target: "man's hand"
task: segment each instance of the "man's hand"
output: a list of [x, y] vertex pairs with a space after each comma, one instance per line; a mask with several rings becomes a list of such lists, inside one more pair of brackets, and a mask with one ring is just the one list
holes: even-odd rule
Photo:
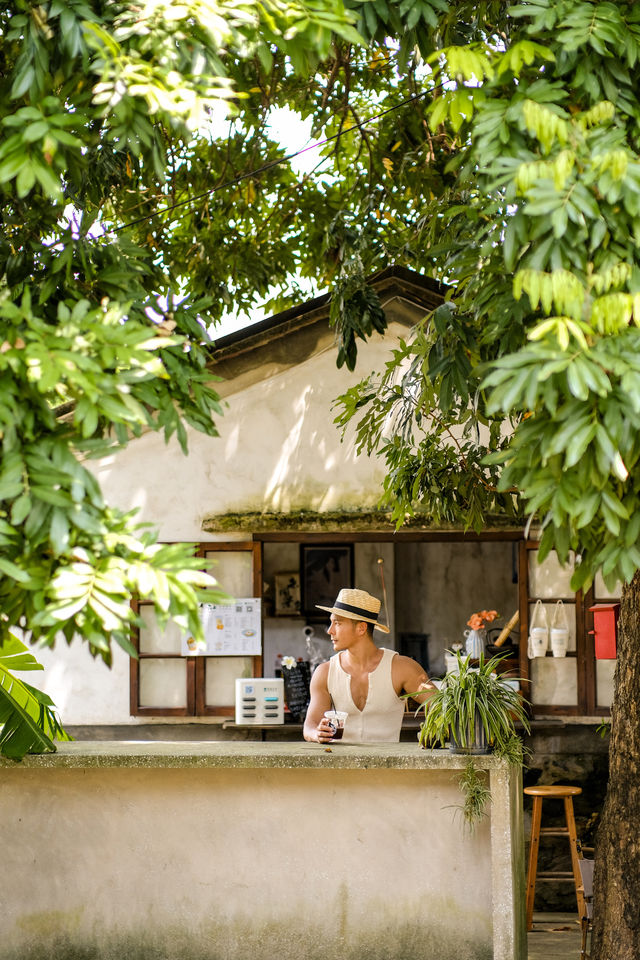
[[413, 698], [414, 699], [421, 704], [425, 706], [425, 713], [428, 708], [430, 699], [436, 692], [438, 688], [431, 680], [426, 680], [420, 684]]
[[334, 736], [334, 728], [330, 723], [327, 718], [323, 716], [320, 721], [314, 732], [315, 734], [314, 739], [319, 743], [326, 743], [331, 741]]

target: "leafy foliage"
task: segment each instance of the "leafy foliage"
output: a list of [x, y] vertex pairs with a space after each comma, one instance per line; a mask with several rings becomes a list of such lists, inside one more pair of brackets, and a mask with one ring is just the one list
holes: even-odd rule
[[[638, 453], [638, 283], [637, 246], [640, 203], [637, 84], [640, 47], [640, 12], [636, 4], [538, 0], [497, 10], [480, 4], [475, 18], [465, 19], [465, 4], [454, 4], [462, 19], [457, 43], [447, 43], [445, 17], [438, 19], [444, 43], [431, 57], [431, 81], [443, 84], [426, 109], [432, 136], [441, 136], [456, 185], [429, 224], [416, 223], [410, 246], [450, 285], [454, 302], [428, 318], [412, 344], [400, 350], [379, 380], [369, 378], [340, 399], [339, 425], [357, 416], [358, 444], [385, 457], [389, 472], [383, 497], [395, 506], [396, 521], [424, 506], [437, 519], [480, 527], [490, 515], [507, 510], [539, 519], [543, 528], [541, 558], [554, 548], [563, 562], [573, 549], [580, 557], [572, 586], [587, 587], [600, 568], [607, 582], [628, 581], [640, 564], [640, 491], [636, 480]], [[446, 478], [455, 463], [459, 469], [453, 488]], [[392, 423], [402, 423], [400, 438], [393, 435]]]
[[19, 759], [29, 752], [50, 752], [55, 750], [53, 739], [69, 740], [53, 709], [53, 703], [47, 695], [15, 677], [15, 672], [42, 670], [41, 666], [23, 643], [14, 634], [10, 634], [0, 649], [0, 741], [0, 754], [13, 759]]
[[[526, 750], [514, 726], [519, 722], [527, 733], [530, 729], [527, 713], [527, 703], [508, 681], [508, 677], [496, 671], [505, 656], [498, 655], [486, 660], [482, 653], [476, 667], [472, 666], [470, 657], [457, 652], [457, 670], [447, 674], [435, 694], [418, 709], [424, 709], [425, 716], [420, 728], [418, 739], [422, 747], [443, 746], [449, 741], [461, 748], [461, 752], [473, 752], [481, 729], [489, 749], [515, 767], [521, 767]], [[485, 780], [470, 755], [459, 779], [463, 800], [456, 808], [461, 814], [466, 825], [472, 830], [486, 816], [486, 807], [492, 796]]]
[[[398, 350], [382, 374], [342, 397], [341, 426], [356, 417], [358, 445], [370, 454], [381, 453], [389, 466], [384, 496], [399, 524], [409, 514], [426, 509], [437, 520], [479, 528], [490, 516], [539, 518], [544, 526], [542, 552], [555, 548], [563, 559], [571, 549], [580, 555], [574, 586], [587, 586], [598, 568], [608, 581], [630, 578], [638, 563], [638, 232], [640, 11], [632, 2], [533, 0], [522, 4], [392, 0], [348, 0], [347, 8], [322, 0], [229, 3], [224, 0], [109, 7], [61, 0], [36, 7], [21, 3], [0, 12], [4, 72], [0, 81], [0, 357], [8, 386], [1, 391], [0, 534], [7, 546], [1, 584], [3, 599], [24, 591], [36, 628], [51, 641], [55, 627], [45, 622], [47, 605], [67, 599], [52, 588], [56, 570], [87, 563], [113, 585], [118, 576], [97, 544], [102, 531], [116, 529], [118, 561], [134, 570], [141, 554], [155, 568], [162, 549], [139, 536], [129, 541], [131, 521], [107, 509], [78, 458], [98, 454], [150, 427], [185, 444], [184, 422], [213, 434], [220, 404], [205, 370], [209, 332], [228, 309], [244, 310], [267, 297], [269, 309], [285, 308], [300, 297], [293, 275], [319, 289], [332, 284], [339, 361], [352, 368], [356, 360], [356, 341], [384, 328], [383, 313], [363, 281], [388, 263], [406, 264], [450, 285], [451, 298]], [[312, 121], [314, 134], [326, 137], [316, 167], [301, 176], [283, 161], [286, 151], [271, 137], [269, 123], [274, 106], [286, 106]], [[124, 639], [130, 623], [121, 617], [137, 576], [110, 595]], [[86, 600], [88, 627], [96, 651], [106, 624]], [[185, 613], [195, 594], [182, 600], [169, 573], [169, 609]]]

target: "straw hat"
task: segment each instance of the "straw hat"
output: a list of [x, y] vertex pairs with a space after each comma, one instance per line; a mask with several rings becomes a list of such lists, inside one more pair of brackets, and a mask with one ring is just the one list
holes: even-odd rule
[[340, 591], [333, 607], [316, 605], [317, 608], [350, 619], [374, 624], [375, 628], [385, 633], [390, 632], [388, 627], [377, 622], [381, 606], [381, 601], [361, 589], [346, 589]]

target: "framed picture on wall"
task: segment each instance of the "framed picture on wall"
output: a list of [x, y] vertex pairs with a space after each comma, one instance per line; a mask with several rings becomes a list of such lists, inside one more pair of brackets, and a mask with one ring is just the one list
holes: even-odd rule
[[333, 605], [340, 589], [353, 587], [354, 574], [354, 556], [352, 544], [328, 544], [306, 545], [302, 544], [300, 550], [301, 615], [309, 619], [320, 621], [328, 618], [328, 615], [317, 609], [316, 604], [329, 607]]
[[280, 573], [275, 575], [274, 581], [274, 612], [275, 616], [300, 616], [300, 575], [296, 572]]

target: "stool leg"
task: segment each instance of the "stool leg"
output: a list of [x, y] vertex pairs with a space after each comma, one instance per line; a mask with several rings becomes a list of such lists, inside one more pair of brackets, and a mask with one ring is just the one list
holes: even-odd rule
[[581, 917], [581, 943], [580, 960], [589, 960], [589, 956], [586, 951], [587, 939], [589, 926], [589, 922], [586, 916]]
[[573, 806], [573, 802], [571, 797], [564, 797], [565, 814], [570, 844], [572, 867], [575, 885], [578, 913], [580, 918], [586, 916], [586, 909], [582, 892], [582, 884], [578, 858], [576, 829]]
[[527, 931], [531, 930], [532, 926], [538, 853], [539, 849], [541, 816], [542, 808], [542, 797], [534, 796], [533, 803], [529, 857], [526, 898], [526, 927]]

